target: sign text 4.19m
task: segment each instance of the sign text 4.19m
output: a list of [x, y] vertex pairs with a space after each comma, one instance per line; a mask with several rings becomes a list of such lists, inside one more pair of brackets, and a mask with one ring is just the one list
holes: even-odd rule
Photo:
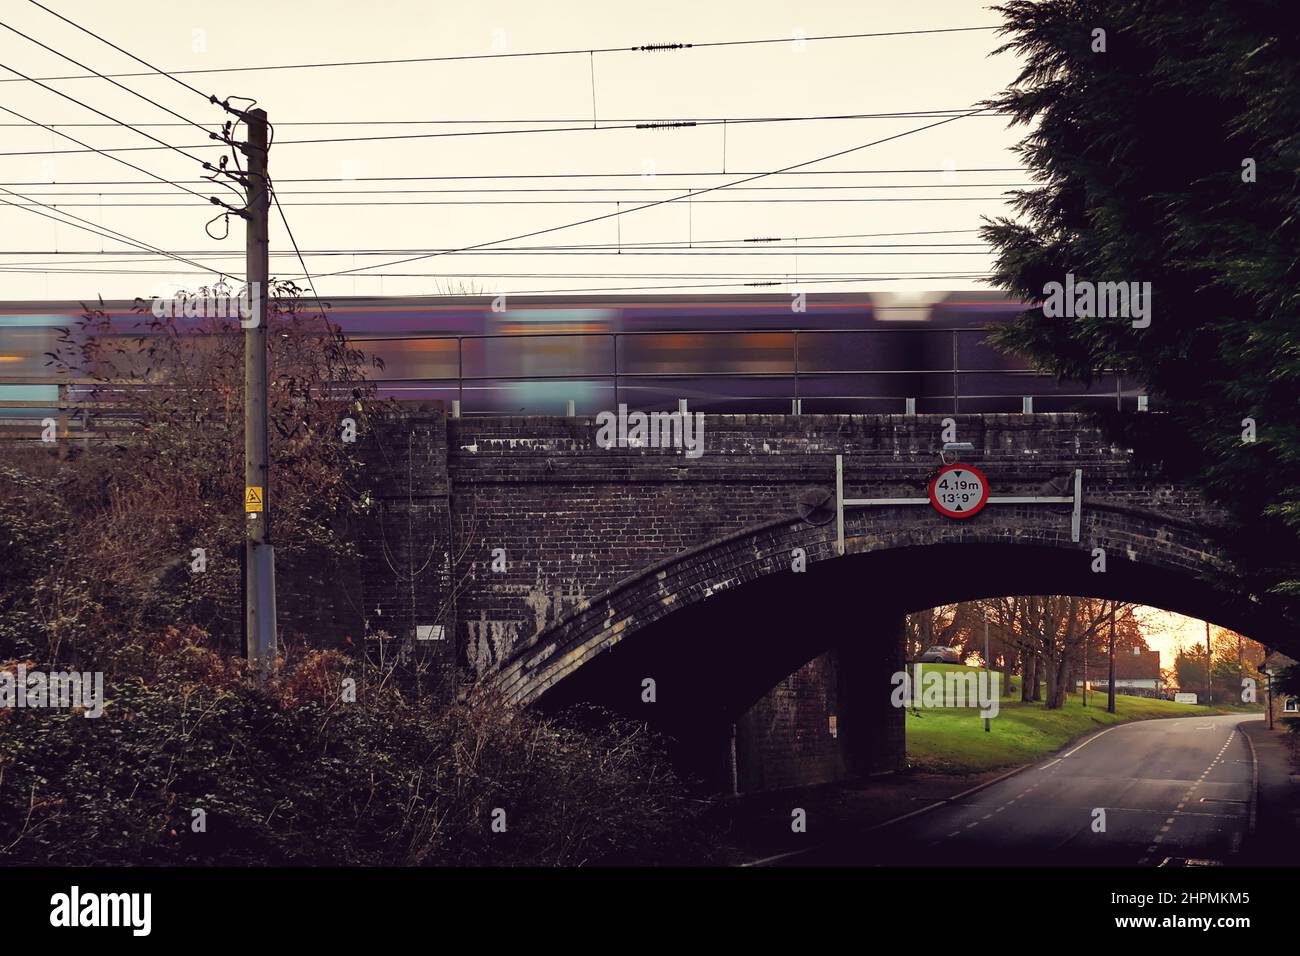
[[989, 496], [989, 484], [983, 473], [969, 465], [960, 462], [942, 467], [929, 484], [929, 498], [936, 510], [950, 518], [968, 518], [979, 512], [987, 503]]

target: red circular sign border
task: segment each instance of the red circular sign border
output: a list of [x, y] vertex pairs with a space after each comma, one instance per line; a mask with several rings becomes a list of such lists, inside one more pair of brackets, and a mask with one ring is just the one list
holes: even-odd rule
[[[930, 481], [928, 491], [931, 505], [940, 513], [946, 517], [954, 519], [962, 519], [972, 517], [981, 511], [988, 501], [990, 493], [989, 481], [982, 471], [970, 465], [962, 463], [955, 463], [941, 468]], [[983, 489], [983, 493], [978, 503], [968, 511], [960, 512], [950, 511], [939, 503], [935, 494], [935, 487], [939, 478], [950, 471], [959, 469], [969, 471], [980, 479]]]

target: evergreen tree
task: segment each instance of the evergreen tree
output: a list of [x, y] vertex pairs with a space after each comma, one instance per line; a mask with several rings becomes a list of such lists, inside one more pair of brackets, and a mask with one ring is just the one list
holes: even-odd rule
[[[988, 220], [981, 233], [996, 249], [995, 284], [1035, 306], [994, 334], [999, 345], [1029, 355], [1042, 370], [1087, 381], [1100, 369], [1121, 368], [1137, 379], [1158, 415], [1115, 414], [1111, 433], [1169, 476], [1192, 483], [1229, 510], [1239, 528], [1227, 542], [1243, 577], [1232, 585], [1255, 597], [1300, 596], [1300, 193], [1300, 46], [1292, 0], [1211, 0], [1192, 6], [1172, 0], [1014, 0], [996, 8], [1006, 18], [1005, 35], [1026, 66], [1009, 88], [987, 103], [1029, 130], [1016, 149], [1038, 185], [1016, 192], [1013, 217]], [[1048, 282], [1064, 282], [1067, 273], [1091, 282], [1151, 282], [1150, 325], [1137, 328], [1130, 317], [1051, 317], [1042, 309]]]

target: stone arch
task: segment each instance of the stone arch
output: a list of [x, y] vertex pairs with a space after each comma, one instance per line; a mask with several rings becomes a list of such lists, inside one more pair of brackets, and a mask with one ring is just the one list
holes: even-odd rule
[[[847, 511], [845, 555], [838, 555], [834, 523], [814, 527], [790, 516], [761, 524], [660, 561], [589, 600], [515, 651], [494, 676], [494, 684], [508, 700], [521, 704], [590, 698], [591, 681], [576, 678], [587, 669], [591, 678], [658, 669], [698, 706], [720, 715], [741, 711], [787, 674], [844, 639], [843, 608], [862, 605], [864, 621], [947, 603], [1008, 594], [1061, 593], [1135, 601], [1209, 620], [1275, 646], [1287, 646], [1291, 639], [1252, 596], [1224, 590], [1215, 581], [1229, 570], [1215, 529], [1129, 505], [1085, 499], [1080, 541], [1071, 540], [1069, 508], [1034, 505], [993, 505], [971, 519], [953, 521], [924, 506], [889, 506]], [[692, 620], [709, 635], [684, 644], [668, 624]], [[791, 554], [801, 547], [809, 560], [806, 573], [791, 572]], [[1092, 572], [1094, 547], [1106, 551], [1106, 573]]]

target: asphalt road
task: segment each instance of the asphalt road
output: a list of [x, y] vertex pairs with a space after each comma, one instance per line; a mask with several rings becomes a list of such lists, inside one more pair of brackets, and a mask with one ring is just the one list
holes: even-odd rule
[[1115, 726], [1021, 772], [969, 796], [853, 838], [774, 861], [780, 866], [1144, 866], [1181, 865], [1186, 859], [1230, 864], [1247, 834], [1253, 788], [1252, 754], [1248, 742], [1236, 726], [1256, 716], [1224, 716], [1151, 720]]

